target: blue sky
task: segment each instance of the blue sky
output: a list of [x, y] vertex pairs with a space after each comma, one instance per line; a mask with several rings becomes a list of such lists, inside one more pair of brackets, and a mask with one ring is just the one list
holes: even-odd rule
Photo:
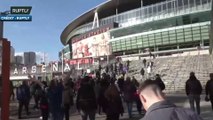
[[4, 27], [4, 37], [11, 41], [12, 46], [14, 47], [16, 52], [31, 51], [39, 51], [44, 52], [48, 54], [50, 60], [58, 60], [58, 51], [64, 48], [60, 41], [60, 36], [65, 27], [74, 19], [86, 11], [107, 0], [0, 0], [0, 11], [10, 10], [10, 6], [32, 6], [31, 14], [33, 18], [32, 17], [32, 22], [5, 22]]

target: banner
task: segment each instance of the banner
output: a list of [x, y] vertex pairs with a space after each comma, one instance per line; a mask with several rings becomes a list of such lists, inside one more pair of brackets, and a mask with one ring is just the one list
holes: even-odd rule
[[74, 59], [86, 57], [95, 57], [108, 55], [110, 54], [109, 49], [108, 41], [110, 38], [109, 32], [105, 32], [94, 36], [89, 37], [79, 41], [72, 44], [73, 58]]

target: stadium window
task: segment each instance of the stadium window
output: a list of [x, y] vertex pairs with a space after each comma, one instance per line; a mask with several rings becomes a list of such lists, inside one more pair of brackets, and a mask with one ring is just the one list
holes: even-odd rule
[[137, 45], [132, 45], [132, 49], [137, 49]]
[[188, 15], [184, 15], [183, 17], [182, 15], [182, 20], [184, 25], [190, 24], [191, 22], [190, 16]]
[[193, 29], [192, 32], [192, 34], [196, 34], [200, 33], [200, 29]]
[[126, 48], [127, 50], [131, 50], [132, 49], [131, 46], [127, 46]]
[[196, 34], [194, 35], [193, 33], [193, 41], [196, 41], [201, 40], [201, 35], [200, 34]]
[[192, 41], [192, 36], [185, 36], [185, 41], [187, 42]]
[[201, 37], [202, 35], [202, 40], [209, 39], [209, 33], [202, 33], [202, 34]]
[[183, 29], [176, 29], [176, 33], [179, 34], [179, 33], [182, 34], [183, 33]]
[[191, 23], [198, 23], [199, 22], [199, 18], [197, 17], [195, 18], [193, 18]]

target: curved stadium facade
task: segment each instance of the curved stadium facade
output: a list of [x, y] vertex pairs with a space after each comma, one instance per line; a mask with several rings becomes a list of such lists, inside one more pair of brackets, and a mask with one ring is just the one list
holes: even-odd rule
[[212, 0], [142, 0], [110, 0], [95, 7], [81, 15], [69, 24], [64, 30], [61, 35], [61, 43], [66, 46], [63, 50], [64, 56], [69, 59], [75, 59], [104, 56], [109, 55], [118, 56], [122, 55], [137, 54], [141, 53], [148, 48], [154, 52], [177, 50], [182, 50], [192, 48], [199, 46], [203, 48], [208, 48], [210, 43], [209, 32], [210, 34], [211, 18], [211, 4]]

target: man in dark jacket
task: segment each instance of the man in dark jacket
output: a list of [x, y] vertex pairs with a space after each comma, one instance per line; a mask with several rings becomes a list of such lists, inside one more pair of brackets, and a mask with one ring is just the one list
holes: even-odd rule
[[23, 106], [24, 106], [27, 114], [28, 115], [30, 114], [29, 109], [30, 94], [30, 89], [28, 85], [27, 86], [27, 81], [23, 81], [22, 85], [19, 87], [18, 87], [16, 92], [17, 98], [19, 102], [18, 115], [19, 119], [23, 118], [21, 116]]
[[210, 73], [210, 79], [206, 84], [206, 89], [205, 87], [206, 91], [206, 96], [209, 100], [210, 99], [212, 107], [212, 111], [213, 109], [213, 73]]
[[146, 80], [140, 87], [139, 89], [139, 93], [140, 99], [146, 111], [147, 111], [143, 119], [141, 120], [202, 120], [196, 113], [189, 109], [186, 109], [178, 107], [172, 103], [171, 103], [166, 100], [164, 95], [159, 87], [154, 81], [150, 80]]
[[191, 72], [190, 75], [189, 79], [187, 80], [185, 88], [187, 96], [188, 96], [190, 105], [190, 108], [195, 111], [194, 101], [196, 104], [196, 109], [198, 114], [200, 114], [200, 96], [202, 92], [202, 86], [200, 82], [196, 77], [194, 72]]
[[132, 82], [131, 81], [130, 77], [127, 77], [125, 82], [124, 85], [123, 94], [124, 92], [124, 100], [126, 103], [128, 111], [129, 118], [132, 118], [132, 108], [134, 100], [134, 97], [136, 92], [136, 88]]
[[156, 78], [155, 81], [158, 86], [159, 86], [162, 91], [165, 89], [165, 85], [161, 78], [159, 74], [156, 74]]
[[96, 98], [95, 93], [93, 87], [89, 82], [90, 78], [87, 76], [86, 75], [82, 81], [81, 86], [78, 91], [77, 99], [76, 103], [77, 105], [77, 109], [80, 113], [82, 117], [82, 120], [87, 120], [88, 116], [90, 119], [91, 120], [95, 120], [95, 115], [97, 107], [96, 102]]

